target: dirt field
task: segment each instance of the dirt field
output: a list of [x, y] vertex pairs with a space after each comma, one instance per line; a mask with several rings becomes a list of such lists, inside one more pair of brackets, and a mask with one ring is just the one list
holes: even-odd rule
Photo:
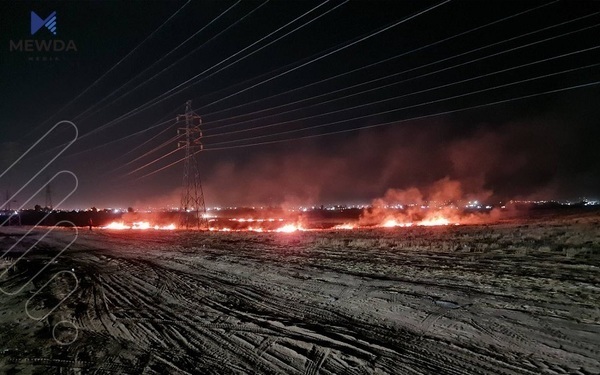
[[[81, 231], [75, 243], [62, 254], [58, 252], [74, 238], [73, 230], [55, 230], [16, 263], [18, 257], [48, 230], [38, 227], [0, 261], [0, 287], [0, 373], [121, 374], [559, 374], [591, 374], [600, 372], [600, 220], [599, 214], [480, 226], [425, 227], [286, 233], [206, 233], [155, 231]], [[29, 228], [0, 228], [0, 248], [9, 249]], [[67, 295], [65, 302], [44, 319], [44, 315]], [[70, 270], [78, 277], [78, 288], [68, 297], [75, 282]], [[27, 283], [45, 265], [43, 273]]]

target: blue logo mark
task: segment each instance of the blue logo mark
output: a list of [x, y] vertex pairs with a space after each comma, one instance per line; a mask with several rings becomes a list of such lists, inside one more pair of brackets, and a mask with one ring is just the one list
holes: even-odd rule
[[53, 12], [45, 19], [40, 18], [34, 11], [31, 11], [31, 35], [34, 35], [38, 30], [44, 26], [53, 34], [56, 35], [56, 11]]

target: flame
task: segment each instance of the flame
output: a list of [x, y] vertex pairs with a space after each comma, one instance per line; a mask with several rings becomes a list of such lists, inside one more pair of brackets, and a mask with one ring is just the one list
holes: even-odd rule
[[[387, 217], [378, 224], [371, 223], [367, 224], [355, 223], [349, 222], [333, 226], [330, 230], [355, 230], [363, 228], [373, 228], [373, 226], [384, 228], [406, 227], [419, 226], [436, 226], [459, 225], [458, 218], [452, 215], [447, 215], [444, 213], [436, 212], [435, 214], [427, 215], [423, 218], [410, 217], [403, 214], [397, 215], [388, 213]], [[287, 233], [293, 233], [299, 231], [309, 231], [322, 230], [317, 228], [308, 229], [297, 223], [285, 223], [283, 218], [230, 218], [229, 221], [239, 223], [221, 227], [216, 222], [208, 228], [210, 231], [231, 232], [251, 232], [266, 233], [270, 232]], [[126, 223], [122, 221], [115, 221], [101, 228], [113, 230], [177, 230], [176, 224], [163, 225], [159, 225], [146, 221], [137, 221], [130, 223]], [[275, 222], [282, 222], [280, 227], [269, 225]]]
[[261, 218], [262, 219], [246, 218], [230, 218], [229, 221], [234, 221], [243, 223], [246, 222], [252, 223], [253, 222], [263, 222], [267, 221], [270, 222], [274, 222], [276, 221], [281, 222], [285, 220], [282, 218], [269, 218], [265, 219]]
[[423, 220], [418, 223], [418, 225], [423, 226], [434, 226], [449, 225], [450, 221], [447, 219], [443, 217], [434, 217], [436, 218], [427, 219]]
[[356, 228], [356, 226], [350, 223], [345, 223], [343, 224], [337, 225], [333, 227], [333, 229], [340, 230], [351, 230]]
[[390, 219], [386, 221], [380, 226], [384, 227], [388, 227], [386, 228], [398, 226], [398, 222], [397, 221], [393, 219]]
[[430, 218], [426, 218], [420, 221], [414, 222], [401, 222], [396, 219], [388, 219], [378, 226], [386, 228], [401, 227], [410, 227], [414, 225], [421, 226], [445, 226], [453, 224], [455, 225], [459, 225], [459, 223], [452, 223], [448, 218], [441, 216], [435, 216]]
[[149, 229], [150, 227], [150, 223], [148, 222], [134, 222], [131, 228], [134, 229]]
[[301, 230], [305, 230], [300, 226], [299, 226], [292, 224], [287, 224], [275, 230], [276, 232], [289, 233], [295, 232]]
[[412, 223], [403, 223], [399, 222], [395, 219], [389, 219], [379, 226], [388, 228], [395, 227], [409, 227], [413, 225]]
[[171, 224], [164, 226], [154, 225], [153, 227], [149, 222], [143, 221], [141, 222], [134, 222], [130, 225], [126, 225], [125, 223], [121, 222], [112, 222], [106, 226], [102, 227], [102, 229], [123, 230], [131, 229], [136, 230], [145, 230], [149, 229], [162, 230], [176, 230], [176, 224]]
[[110, 224], [102, 228], [105, 229], [111, 229], [118, 230], [129, 229], [130, 227], [121, 222], [111, 222]]
[[154, 228], [154, 229], [163, 230], [174, 230], [176, 229], [176, 225], [175, 224], [171, 224], [166, 226], [161, 227], [156, 225]]
[[[292, 224], [288, 224], [276, 229], [267, 229], [260, 226], [249, 226], [244, 228], [240, 228], [234, 229], [227, 227], [217, 227], [213, 226], [209, 227], [209, 231], [218, 232], [256, 232], [260, 233], [267, 232], [273, 232], [290, 233], [298, 231], [303, 231], [308, 230], [299, 225]], [[242, 219], [247, 222], [260, 221], [256, 219]], [[268, 221], [274, 221], [277, 219], [272, 219]], [[235, 221], [241, 221], [236, 219]]]

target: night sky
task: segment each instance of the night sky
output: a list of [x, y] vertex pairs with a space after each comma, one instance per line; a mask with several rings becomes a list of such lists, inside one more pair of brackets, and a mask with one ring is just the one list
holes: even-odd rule
[[[182, 158], [182, 151], [171, 153], [177, 146], [175, 116], [183, 113], [186, 99], [203, 119], [204, 149], [198, 156], [207, 205], [251, 205], [367, 203], [393, 189], [423, 189], [445, 178], [459, 182], [464, 195], [488, 200], [597, 198], [600, 194], [600, 2], [572, 1], [271, 1], [36, 2], [1, 2], [0, 139], [0, 167], [2, 172], [59, 120], [73, 121], [79, 129], [79, 139], [15, 199], [22, 203], [50, 177], [60, 170], [71, 170], [80, 181], [76, 192], [62, 207], [146, 207], [178, 204], [183, 162], [145, 176]], [[71, 128], [63, 124], [0, 180], [0, 193], [15, 192], [59, 152], [63, 144], [74, 136]], [[10, 45], [21, 40], [75, 42], [77, 51], [11, 51]], [[44, 28], [30, 35], [30, 11], [44, 18], [57, 11], [57, 35]], [[53, 203], [60, 201], [74, 185], [71, 177], [64, 174], [52, 183]], [[43, 192], [26, 205], [44, 204]]]

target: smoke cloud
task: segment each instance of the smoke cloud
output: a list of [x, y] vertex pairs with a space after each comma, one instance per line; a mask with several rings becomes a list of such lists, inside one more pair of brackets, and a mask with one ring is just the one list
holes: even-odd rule
[[[210, 170], [205, 179], [207, 200], [213, 204], [248, 205], [268, 205], [370, 202], [373, 197], [382, 197], [386, 201], [420, 202], [424, 200], [447, 201], [477, 199], [497, 202], [517, 198], [559, 198], [574, 192], [571, 180], [580, 180], [588, 173], [598, 173], [585, 169], [579, 173], [567, 167], [575, 162], [570, 152], [577, 139], [552, 122], [539, 120], [525, 123], [485, 124], [456, 131], [451, 124], [424, 122], [362, 132], [351, 137], [346, 142], [327, 145], [327, 136], [308, 146], [304, 143], [293, 144], [291, 148], [265, 151], [245, 150], [248, 156], [242, 163], [220, 162], [212, 156], [207, 162]], [[578, 188], [590, 190], [593, 184], [589, 181]]]

